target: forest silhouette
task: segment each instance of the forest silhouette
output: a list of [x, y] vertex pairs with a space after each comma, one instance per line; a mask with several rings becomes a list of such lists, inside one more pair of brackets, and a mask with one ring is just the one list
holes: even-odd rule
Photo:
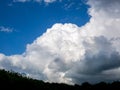
[[2, 90], [6, 89], [13, 90], [26, 90], [24, 89], [31, 90], [109, 90], [107, 89], [114, 90], [120, 90], [120, 83], [119, 81], [115, 81], [111, 83], [102, 82], [95, 84], [91, 84], [87, 82], [82, 83], [84, 84], [79, 85], [75, 84], [76, 85], [68, 85], [63, 83], [57, 84], [59, 83], [54, 83], [42, 82], [44, 81], [34, 79], [27, 77], [24, 75], [11, 71], [0, 70], [0, 89]]

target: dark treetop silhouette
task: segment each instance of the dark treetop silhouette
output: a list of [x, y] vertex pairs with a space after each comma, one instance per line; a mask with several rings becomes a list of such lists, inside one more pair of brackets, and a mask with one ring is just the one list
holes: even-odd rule
[[46, 83], [42, 81], [38, 80], [23, 76], [22, 74], [17, 73], [9, 71], [1, 70], [0, 71], [0, 89], [4, 90], [5, 89], [9, 89], [16, 90], [20, 89], [21, 90], [27, 89], [28, 90], [96, 90], [100, 89], [109, 90], [109, 89], [112, 90], [120, 90], [120, 82], [118, 81], [112, 82], [114, 83], [109, 83], [101, 82], [97, 84], [92, 85], [87, 82], [86, 82], [81, 85], [76, 85], [78, 84], [73, 85], [69, 85], [61, 83], [62, 84], [54, 83]]

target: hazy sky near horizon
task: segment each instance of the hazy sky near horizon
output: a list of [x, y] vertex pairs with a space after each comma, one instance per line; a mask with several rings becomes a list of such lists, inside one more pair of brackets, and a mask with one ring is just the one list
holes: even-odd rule
[[26, 73], [26, 75], [33, 78], [50, 82], [65, 83], [72, 84], [76, 84], [74, 83], [80, 84], [84, 82], [96, 83], [102, 81], [112, 82], [110, 81], [120, 80], [120, 20], [120, 0], [0, 0], [0, 60], [0, 69], [12, 70], [21, 73]]

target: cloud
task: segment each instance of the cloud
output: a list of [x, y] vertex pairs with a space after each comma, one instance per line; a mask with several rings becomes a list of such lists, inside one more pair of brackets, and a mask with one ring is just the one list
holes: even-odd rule
[[0, 32], [7, 32], [5, 33], [13, 32], [13, 29], [8, 27], [0, 26]]
[[56, 1], [57, 0], [44, 0], [45, 3], [52, 3]]
[[70, 8], [74, 5], [76, 4], [72, 2], [68, 4], [65, 4], [64, 6], [65, 10], [71, 9]]
[[72, 9], [76, 10], [80, 10], [83, 4], [87, 4], [85, 2], [85, 0], [80, 2], [83, 2], [81, 3], [79, 2], [69, 1], [68, 2], [64, 4], [63, 8], [66, 10], [71, 10]]
[[13, 0], [13, 2], [19, 2], [23, 3], [28, 2], [36, 2], [40, 3], [43, 2], [48, 4], [51, 3], [55, 2], [57, 0]]
[[[86, 41], [88, 42], [84, 42], [84, 45], [86, 49], [85, 48], [85, 53], [83, 59], [80, 60], [82, 61], [77, 61], [75, 65], [66, 75], [67, 77], [71, 77], [72, 78], [74, 82], [79, 83], [87, 81], [92, 83], [96, 83], [102, 81], [106, 81], [119, 80], [120, 77], [115, 77], [117, 73], [112, 74], [114, 73], [111, 72], [106, 74], [109, 70], [115, 70], [119, 69], [120, 66], [120, 56], [119, 52], [116, 51], [114, 47], [113, 47], [111, 42], [104, 37], [102, 36], [98, 37], [96, 37], [92, 38], [92, 42], [88, 40]], [[113, 75], [113, 76], [110, 75], [114, 74]], [[91, 40], [90, 37], [89, 39]], [[119, 70], [117, 71], [120, 72]]]
[[36, 2], [41, 3], [43, 1], [41, 0], [33, 0]]
[[13, 2], [21, 2], [22, 3], [32, 1], [30, 0], [13, 0]]
[[52, 82], [56, 82], [60, 83], [62, 82], [72, 84], [76, 83], [79, 84], [87, 81], [93, 83], [99, 82], [102, 81], [108, 81], [119, 80], [120, 78], [120, 44], [119, 40], [120, 36], [120, 25], [119, 27], [120, 19], [120, 1], [118, 0], [90, 0], [87, 2], [90, 6], [88, 13], [92, 16], [91, 17], [90, 21], [85, 25], [81, 27], [78, 27], [77, 25], [69, 23], [63, 24], [57, 23], [47, 30], [43, 35], [39, 37], [30, 44], [29, 43], [26, 47], [26, 51], [21, 55], [15, 55], [7, 56], [1, 53], [0, 56], [0, 68], [3, 68], [9, 70], [11, 69], [18, 72], [25, 73], [31, 77], [46, 81]]

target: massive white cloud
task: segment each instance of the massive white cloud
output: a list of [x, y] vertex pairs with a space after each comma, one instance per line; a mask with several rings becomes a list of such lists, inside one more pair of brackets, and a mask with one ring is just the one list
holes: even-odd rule
[[69, 23], [63, 24], [56, 24], [52, 26], [52, 28], [47, 29], [46, 33], [36, 39], [32, 44], [28, 44], [27, 47], [26, 51], [21, 55], [17, 55], [5, 56], [4, 54], [0, 54], [0, 68], [11, 70], [11, 69], [18, 72], [25, 73], [31, 77], [51, 82], [62, 82], [71, 84], [73, 83], [77, 83], [79, 84], [86, 81], [93, 83], [101, 81], [106, 81], [119, 80], [120, 78], [120, 25], [119, 27], [120, 19], [120, 0], [89, 0], [88, 3], [91, 7], [89, 10], [89, 14], [91, 15], [91, 18], [89, 22], [85, 25], [81, 27], [78, 27], [77, 25]]

